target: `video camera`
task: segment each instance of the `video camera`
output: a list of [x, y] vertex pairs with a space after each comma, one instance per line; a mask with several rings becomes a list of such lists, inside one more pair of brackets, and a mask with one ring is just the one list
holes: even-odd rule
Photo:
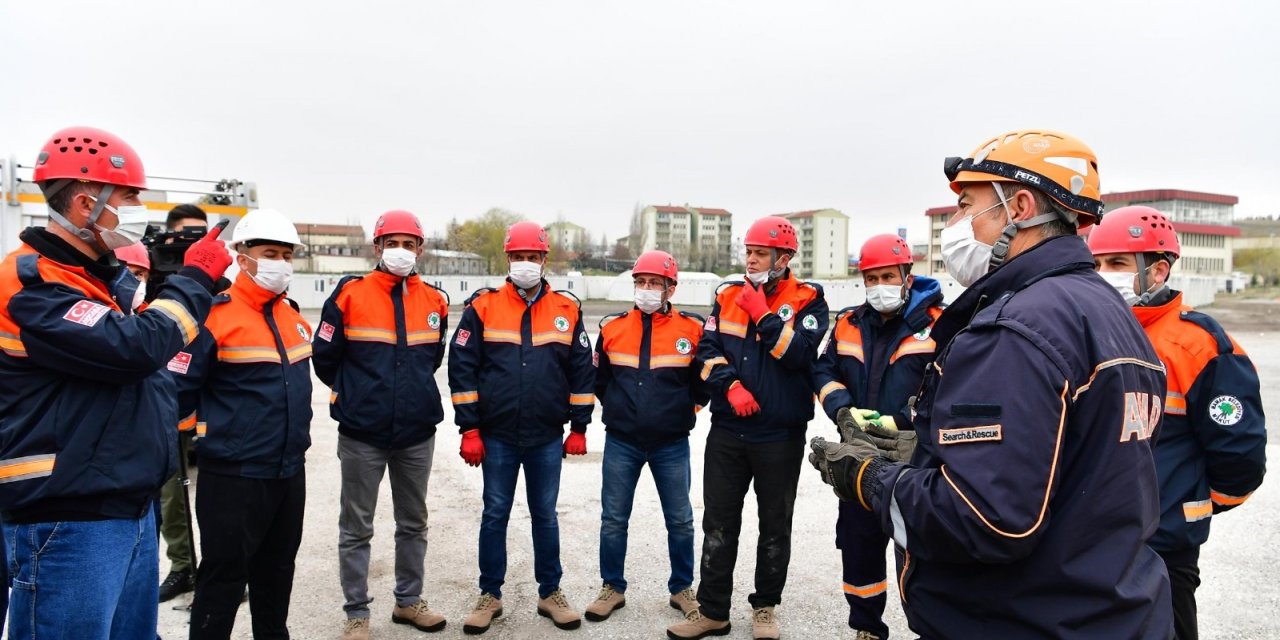
[[185, 252], [192, 245], [206, 235], [209, 227], [201, 226], [189, 226], [177, 231], [165, 231], [162, 227], [151, 225], [141, 241], [148, 250], [151, 266], [147, 290], [147, 301], [150, 302], [159, 291], [166, 278], [183, 267]]

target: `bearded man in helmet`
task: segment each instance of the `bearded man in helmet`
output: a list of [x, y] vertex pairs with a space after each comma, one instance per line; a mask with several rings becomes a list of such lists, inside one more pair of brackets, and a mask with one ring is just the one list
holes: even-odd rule
[[8, 637], [140, 638], [154, 636], [157, 622], [158, 556], [153, 505], [161, 485], [175, 468], [177, 411], [166, 363], [192, 341], [209, 312], [214, 284], [231, 261], [215, 231], [191, 248], [180, 271], [161, 288], [151, 306], [134, 311], [140, 281], [111, 253], [141, 240], [147, 225], [147, 210], [139, 198], [147, 180], [139, 157], [127, 143], [110, 133], [87, 127], [70, 127], [54, 134], [39, 153], [32, 176], [48, 202], [50, 225], [21, 231], [21, 246], [0, 263], [0, 504], [13, 574]]
[[687, 613], [685, 620], [667, 629], [671, 638], [697, 638], [728, 634], [733, 582], [745, 493], [753, 486], [759, 508], [759, 537], [756, 550], [755, 590], [749, 597], [754, 638], [779, 638], [780, 630], [774, 607], [780, 603], [790, 559], [792, 519], [807, 423], [813, 418], [811, 378], [818, 347], [828, 325], [828, 308], [820, 286], [796, 280], [788, 266], [799, 245], [793, 226], [783, 217], [765, 217], [753, 223], [746, 234], [745, 281], [720, 287], [696, 355], [703, 365], [700, 375], [711, 395], [712, 426], [706, 441], [704, 467], [704, 541], [696, 608]]
[[839, 496], [874, 514], [882, 529], [895, 540], [899, 567], [899, 593], [912, 630], [925, 637], [1168, 638], [1173, 631], [1167, 574], [1159, 558], [1145, 543], [1158, 524], [1159, 504], [1152, 450], [1165, 389], [1164, 369], [1129, 310], [1092, 268], [1092, 258], [1075, 228], [1093, 224], [1102, 214], [1095, 154], [1077, 138], [1052, 131], [1026, 130], [1007, 133], [982, 144], [969, 158], [950, 158], [944, 166], [959, 205], [942, 234], [943, 259], [949, 273], [968, 289], [945, 310], [930, 332], [938, 350], [913, 406], [918, 447], [910, 464], [889, 459], [861, 432], [850, 433], [841, 444], [814, 438], [810, 460]]
[[1182, 293], [1168, 287], [1169, 274], [1180, 253], [1180, 243], [1172, 223], [1161, 212], [1146, 206], [1128, 206], [1109, 213], [1089, 234], [1088, 243], [1100, 275], [1117, 290], [1139, 320], [1167, 371], [1167, 394], [1164, 399], [1164, 421], [1155, 450], [1160, 496], [1160, 527], [1148, 544], [1164, 559], [1171, 581], [1176, 640], [1195, 640], [1198, 636], [1195, 590], [1200, 583], [1199, 549], [1208, 539], [1211, 517], [1243, 504], [1262, 483], [1265, 473], [1266, 427], [1257, 372], [1248, 356], [1214, 319], [1183, 304]]
[[[903, 462], [910, 461], [917, 439], [910, 423], [910, 402], [935, 354], [936, 343], [929, 333], [942, 311], [942, 291], [936, 279], [910, 274], [913, 260], [909, 245], [897, 235], [883, 234], [868, 239], [861, 247], [859, 263], [866, 294], [865, 304], [841, 311], [814, 372], [814, 387], [823, 408], [842, 434], [865, 430], [887, 458]], [[851, 502], [840, 501], [836, 532], [836, 547], [842, 552], [843, 592], [849, 605], [849, 626], [857, 632], [856, 640], [886, 640], [890, 633], [882, 618], [887, 598], [885, 551], [888, 539], [871, 513]]]
[[389, 469], [395, 524], [395, 585], [392, 621], [433, 633], [446, 627], [445, 617], [430, 610], [426, 600], [421, 598], [428, 527], [426, 496], [433, 461], [436, 427], [444, 417], [441, 399], [434, 376], [443, 361], [448, 314], [448, 298], [416, 274], [416, 263], [423, 250], [424, 233], [419, 219], [410, 211], [394, 210], [382, 214], [375, 223], [373, 241], [377, 265], [368, 275], [343, 277], [324, 305], [313, 345], [316, 376], [333, 390], [329, 410], [339, 430], [338, 453], [342, 473], [339, 524], [339, 568], [345, 603], [344, 640], [363, 640], [369, 637], [368, 571], [374, 512], [383, 475]]
[[[564, 292], [552, 291], [543, 274], [549, 246], [545, 230], [535, 222], [523, 221], [510, 226], [503, 242], [509, 265], [508, 281], [500, 288], [479, 290], [467, 303], [451, 342], [448, 373], [455, 418], [462, 436], [460, 454], [467, 464], [483, 468], [483, 511], [479, 535], [480, 597], [464, 623], [464, 633], [483, 634], [502, 613], [502, 592], [507, 566], [506, 533], [519, 473], [524, 470], [532, 530], [535, 579], [538, 585], [537, 613], [562, 629], [577, 629], [582, 620], [561, 591], [560, 540], [556, 508], [563, 457], [586, 454], [586, 432], [594, 405], [592, 352], [576, 299]], [[566, 421], [571, 430], [561, 443]]]
[[659, 495], [668, 534], [668, 551], [671, 568], [668, 582], [669, 604], [685, 614], [697, 605], [692, 589], [694, 553], [693, 511], [689, 498], [691, 477], [688, 435], [694, 426], [696, 410], [708, 402], [698, 377], [702, 364], [695, 358], [704, 318], [677, 310], [670, 302], [678, 281], [678, 266], [674, 257], [663, 251], [647, 251], [637, 259], [632, 270], [635, 306], [632, 310], [603, 318], [597, 346], [596, 394], [602, 404], [606, 438], [602, 468], [600, 549], [599, 553], [602, 587], [597, 599], [586, 608], [586, 619], [600, 622], [625, 605], [626, 580], [624, 575], [628, 527], [635, 490], [642, 469], [648, 464]]
[[278, 211], [262, 209], [248, 212], [233, 229], [232, 242], [240, 270], [230, 288], [215, 298], [209, 319], [196, 340], [173, 359], [168, 368], [176, 374], [180, 414], [195, 420], [201, 473], [195, 508], [201, 533], [201, 561], [197, 569], [190, 638], [229, 638], [247, 583], [254, 637], [288, 638], [287, 621], [296, 555], [301, 540], [305, 501], [304, 455], [310, 444], [311, 400], [311, 328], [285, 294], [291, 281], [293, 253], [303, 247], [293, 224]]

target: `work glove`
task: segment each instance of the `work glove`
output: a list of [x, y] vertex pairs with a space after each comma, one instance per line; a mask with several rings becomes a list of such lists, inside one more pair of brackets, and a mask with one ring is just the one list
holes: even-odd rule
[[758, 324], [761, 319], [770, 312], [763, 288], [756, 288], [748, 282], [741, 287], [735, 302], [739, 308], [748, 313], [752, 320]]
[[480, 465], [484, 459], [485, 455], [485, 448], [478, 428], [474, 428], [466, 431], [462, 434], [462, 439], [460, 447], [460, 455], [468, 465], [475, 467]]
[[571, 431], [564, 441], [564, 448], [563, 450], [565, 455], [583, 455], [587, 453], [587, 447], [585, 434], [575, 431]]
[[898, 434], [899, 428], [893, 416], [891, 415], [878, 415], [869, 421], [869, 426], [863, 426], [863, 430], [870, 434], [885, 437], [893, 437]]
[[867, 436], [880, 451], [880, 455], [896, 462], [909, 463], [912, 457], [918, 441], [916, 432], [910, 430], [904, 430], [889, 438], [878, 436], [868, 432]]
[[744, 417], [756, 414], [760, 411], [760, 406], [751, 393], [742, 385], [740, 381], [734, 381], [726, 393], [727, 399], [738, 417]]
[[227, 225], [220, 223], [186, 250], [184, 257], [184, 266], [197, 269], [209, 277], [211, 282], [217, 282], [223, 275], [232, 262], [232, 258], [228, 252], [224, 243], [218, 239], [223, 229]]
[[872, 410], [860, 409], [851, 405], [837, 410], [836, 417], [836, 425], [841, 437], [841, 443], [850, 443], [855, 437], [853, 432], [865, 432], [871, 421], [880, 417], [879, 413]]
[[[864, 490], [874, 488], [868, 483], [874, 483], [878, 488], [878, 479], [872, 466], [880, 452], [867, 436], [858, 432], [851, 443], [831, 443], [820, 437], [813, 438], [810, 443], [812, 451], [809, 456], [809, 462], [821, 475], [823, 481], [832, 487], [836, 495], [843, 500], [856, 502], [871, 511], [871, 492]], [[861, 476], [862, 486], [858, 481]]]

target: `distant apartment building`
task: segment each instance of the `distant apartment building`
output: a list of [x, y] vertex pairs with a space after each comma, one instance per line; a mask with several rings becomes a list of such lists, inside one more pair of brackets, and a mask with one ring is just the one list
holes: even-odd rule
[[[1107, 211], [1130, 205], [1142, 205], [1151, 207], [1166, 215], [1172, 222], [1182, 248], [1182, 254], [1175, 266], [1175, 272], [1203, 275], [1226, 275], [1233, 271], [1232, 255], [1233, 240], [1241, 235], [1241, 229], [1233, 225], [1234, 207], [1238, 202], [1237, 196], [1172, 189], [1149, 190], [1108, 193], [1101, 195]], [[930, 219], [929, 265], [931, 274], [940, 274], [946, 271], [941, 259], [940, 234], [950, 216], [958, 209], [954, 205], [927, 209], [924, 214]]]
[[636, 239], [641, 251], [647, 251], [657, 249], [669, 252], [676, 258], [682, 270], [695, 271], [727, 270], [732, 266], [735, 249], [732, 237], [732, 214], [724, 209], [661, 205], [650, 205], [641, 210], [639, 235]]
[[835, 209], [827, 208], [780, 215], [789, 220], [796, 229], [799, 247], [789, 266], [797, 277], [811, 279], [849, 277], [848, 224], [849, 217]]
[[373, 250], [363, 228], [357, 225], [314, 224], [300, 223], [296, 225], [302, 243], [306, 245], [305, 249], [294, 256], [294, 270], [301, 273], [329, 273], [336, 274], [363, 273], [371, 270], [375, 262]]
[[587, 229], [579, 225], [562, 220], [547, 224], [544, 228], [548, 234], [548, 240], [551, 245], [571, 254], [577, 254], [590, 248], [590, 239]]
[[419, 261], [419, 272], [424, 275], [485, 275], [488, 271], [487, 262], [483, 256], [473, 253], [457, 251], [434, 249], [425, 250]]

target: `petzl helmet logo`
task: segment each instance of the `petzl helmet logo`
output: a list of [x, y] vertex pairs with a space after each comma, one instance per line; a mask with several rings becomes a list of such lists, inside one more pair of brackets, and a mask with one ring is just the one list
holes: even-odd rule
[[554, 320], [554, 325], [557, 330], [561, 332], [565, 332], [569, 331], [570, 326], [568, 321], [565, 317], [561, 316], [557, 316]]
[[1238, 423], [1243, 417], [1244, 408], [1239, 399], [1233, 396], [1224, 395], [1214, 398], [1209, 407], [1209, 417], [1215, 422], [1224, 426], [1229, 426]]
[[685, 337], [679, 337], [675, 343], [675, 347], [678, 353], [682, 355], [688, 354], [692, 349], [692, 342]]
[[1015, 172], [1014, 176], [1015, 180], [1029, 182], [1038, 185], [1041, 183], [1040, 177], [1036, 175], [1020, 170]]

